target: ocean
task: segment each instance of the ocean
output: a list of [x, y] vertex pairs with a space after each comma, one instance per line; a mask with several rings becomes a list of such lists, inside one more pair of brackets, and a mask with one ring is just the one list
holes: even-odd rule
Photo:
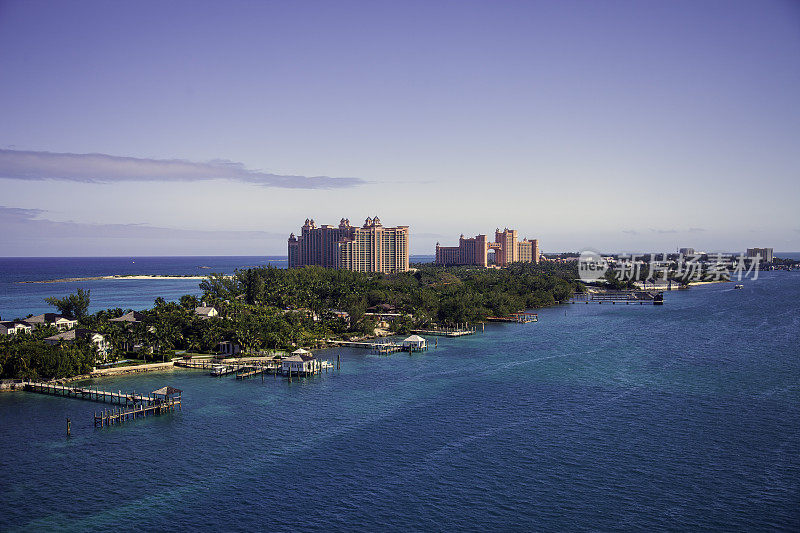
[[[288, 259], [284, 256], [183, 256], [179, 257], [148, 257], [0, 258], [0, 319], [9, 320], [54, 311], [55, 308], [45, 303], [45, 298], [52, 296], [62, 297], [75, 292], [80, 288], [91, 290], [90, 312], [111, 308], [142, 310], [153, 307], [154, 299], [161, 297], [168, 301], [175, 301], [185, 294], [201, 295], [198, 279], [161, 279], [139, 280], [134, 279], [92, 280], [51, 283], [21, 283], [29, 281], [39, 281], [119, 275], [178, 275], [203, 276], [213, 273], [231, 274], [237, 269], [270, 265], [280, 268], [286, 268]], [[411, 262], [432, 262], [433, 256], [412, 255]]]
[[[469, 530], [474, 531], [656, 530], [797, 531], [800, 522], [800, 272], [766, 272], [737, 291], [730, 282], [665, 293], [665, 306], [563, 305], [540, 310], [538, 323], [488, 325], [483, 333], [456, 339], [442, 338], [426, 353], [379, 356], [357, 349], [319, 350], [318, 358], [341, 361], [341, 370], [291, 382], [270, 376], [243, 381], [186, 370], [110, 378], [85, 383], [110, 390], [148, 392], [169, 384], [183, 390], [182, 411], [103, 429], [93, 427], [92, 417], [102, 404], [23, 392], [0, 393], [0, 531], [264, 530], [297, 531]], [[72, 437], [66, 437], [66, 417], [72, 420]]]

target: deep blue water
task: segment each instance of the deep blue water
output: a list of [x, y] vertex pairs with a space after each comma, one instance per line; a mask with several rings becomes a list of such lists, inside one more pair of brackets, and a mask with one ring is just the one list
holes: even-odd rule
[[[271, 377], [242, 382], [186, 370], [96, 381], [98, 387], [148, 392], [169, 383], [184, 390], [183, 412], [98, 430], [90, 422], [98, 403], [18, 392], [0, 394], [0, 530], [118, 531], [137, 530], [307, 530], [342, 531], [411, 530], [799, 530], [800, 521], [800, 272], [773, 272], [734, 291], [733, 284], [716, 284], [667, 293], [665, 306], [569, 305], [540, 310], [538, 324], [489, 326], [485, 333], [462, 339], [440, 339], [437, 348], [425, 354], [376, 356], [358, 350], [319, 351], [321, 358], [342, 357], [342, 371], [292, 383]], [[72, 438], [65, 437], [65, 417], [72, 418]]]
[[[271, 265], [284, 269], [287, 264], [286, 256], [216, 256], [206, 257], [196, 256], [184, 257], [164, 257], [34, 258], [0, 258], [0, 319], [7, 320], [53, 311], [53, 307], [45, 303], [44, 299], [51, 296], [61, 297], [76, 292], [77, 288], [90, 289], [91, 312], [109, 308], [138, 309], [151, 308], [156, 297], [162, 297], [169, 301], [176, 300], [186, 294], [200, 295], [199, 281], [195, 279], [113, 280], [91, 280], [42, 284], [19, 283], [23, 281], [36, 281], [116, 275], [182, 275], [203, 276], [213, 272], [229, 274], [240, 268]], [[430, 256], [412, 256], [410, 260], [418, 262], [429, 262], [434, 259]]]

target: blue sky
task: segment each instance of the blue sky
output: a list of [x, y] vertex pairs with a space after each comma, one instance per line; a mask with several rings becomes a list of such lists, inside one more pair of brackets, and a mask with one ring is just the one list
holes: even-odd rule
[[387, 224], [412, 226], [412, 253], [431, 254], [436, 242], [456, 244], [459, 234], [491, 233], [496, 227], [512, 227], [541, 242], [543, 250], [669, 251], [680, 245], [711, 250], [737, 250], [758, 245], [800, 251], [800, 105], [800, 3], [792, 1], [560, 2], [70, 2], [0, 1], [0, 225], [0, 255], [285, 254], [285, 238], [311, 216], [320, 224], [377, 215]]

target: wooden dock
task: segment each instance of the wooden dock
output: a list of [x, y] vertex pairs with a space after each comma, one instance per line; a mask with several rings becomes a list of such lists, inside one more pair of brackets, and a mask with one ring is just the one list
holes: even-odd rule
[[134, 420], [138, 417], [145, 418], [149, 415], [159, 415], [174, 411], [177, 406], [180, 411], [181, 405], [181, 398], [171, 399], [159, 400], [150, 405], [141, 404], [126, 408], [105, 409], [99, 413], [94, 413], [94, 423], [95, 427], [103, 427]]
[[613, 305], [619, 304], [632, 305], [663, 305], [663, 292], [639, 290], [624, 290], [620, 291], [608, 291], [600, 293], [588, 293], [574, 294], [570, 301], [571, 304], [580, 303], [590, 304], [588, 303], [598, 304], [609, 303]]
[[369, 349], [373, 350], [379, 353], [393, 353], [402, 350], [403, 346], [401, 344], [392, 342], [375, 342], [355, 341], [351, 341], [329, 340], [330, 343], [342, 347], [347, 347]]
[[236, 373], [239, 380], [238, 373], [253, 372], [248, 375], [254, 375], [263, 372], [267, 372], [271, 371], [276, 372], [280, 369], [280, 362], [272, 361], [224, 362], [206, 360], [202, 361], [176, 361], [175, 365], [179, 367], [193, 369], [208, 370], [210, 375], [219, 377]]
[[534, 313], [522, 312], [514, 313], [506, 317], [487, 317], [486, 321], [499, 322], [505, 322], [525, 324], [527, 323], [538, 322], [538, 314]]
[[269, 367], [263, 366], [259, 366], [257, 367], [252, 367], [248, 369], [245, 369], [235, 375], [236, 379], [239, 380], [245, 379], [256, 375], [261, 374], [267, 371]]
[[83, 387], [71, 387], [54, 383], [38, 382], [25, 382], [23, 390], [44, 394], [112, 404], [116, 403], [119, 407], [105, 408], [100, 413], [94, 412], [94, 427], [102, 427], [142, 417], [174, 412], [175, 408], [181, 409], [181, 391], [171, 387], [164, 387], [147, 395], [132, 393], [115, 392]]
[[398, 352], [405, 350], [402, 344], [391, 342], [374, 342], [352, 341], [329, 340], [330, 343], [338, 346], [345, 347], [368, 349], [372, 350], [376, 353], [382, 355], [386, 355]]
[[106, 391], [95, 388], [77, 387], [72, 387], [55, 383], [37, 382], [24, 382], [24, 389], [28, 391], [51, 395], [108, 403], [121, 405], [148, 404], [154, 400], [152, 395], [144, 395], [133, 393], [129, 393]]
[[435, 328], [433, 329], [422, 329], [410, 330], [416, 334], [434, 336], [457, 337], [474, 334], [476, 332], [475, 328], [452, 329], [450, 328]]

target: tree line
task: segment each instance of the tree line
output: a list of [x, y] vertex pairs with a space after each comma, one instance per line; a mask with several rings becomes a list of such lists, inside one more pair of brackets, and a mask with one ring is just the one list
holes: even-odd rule
[[[393, 275], [369, 274], [316, 267], [281, 269], [270, 266], [238, 270], [233, 275], [211, 274], [200, 283], [202, 298], [186, 294], [176, 303], [157, 298], [152, 309], [142, 311], [137, 323], [109, 321], [131, 310], [109, 309], [88, 314], [89, 292], [80, 290], [76, 295], [46, 300], [65, 314], [78, 319], [79, 327], [101, 332], [113, 346], [112, 359], [134, 357], [164, 360], [180, 350], [196, 353], [214, 353], [221, 340], [237, 344], [246, 352], [257, 350], [289, 350], [299, 346], [314, 347], [331, 338], [349, 339], [374, 334], [377, 317], [368, 310], [382, 304], [400, 316], [389, 325], [394, 333], [404, 333], [414, 328], [479, 322], [490, 316], [506, 316], [514, 312], [551, 305], [567, 299], [583, 286], [576, 282], [577, 272], [575, 264], [551, 263], [531, 264], [517, 263], [502, 269], [467, 267], [445, 268], [432, 265], [416, 265], [412, 271]], [[85, 373], [95, 364], [96, 356], [92, 345], [84, 341], [54, 347], [44, 342], [44, 338], [55, 333], [54, 328], [37, 328], [31, 335], [19, 334], [0, 339], [0, 377], [53, 378]], [[194, 311], [201, 303], [218, 309], [219, 317], [200, 317]], [[136, 355], [130, 352], [137, 345], [143, 348]]]

